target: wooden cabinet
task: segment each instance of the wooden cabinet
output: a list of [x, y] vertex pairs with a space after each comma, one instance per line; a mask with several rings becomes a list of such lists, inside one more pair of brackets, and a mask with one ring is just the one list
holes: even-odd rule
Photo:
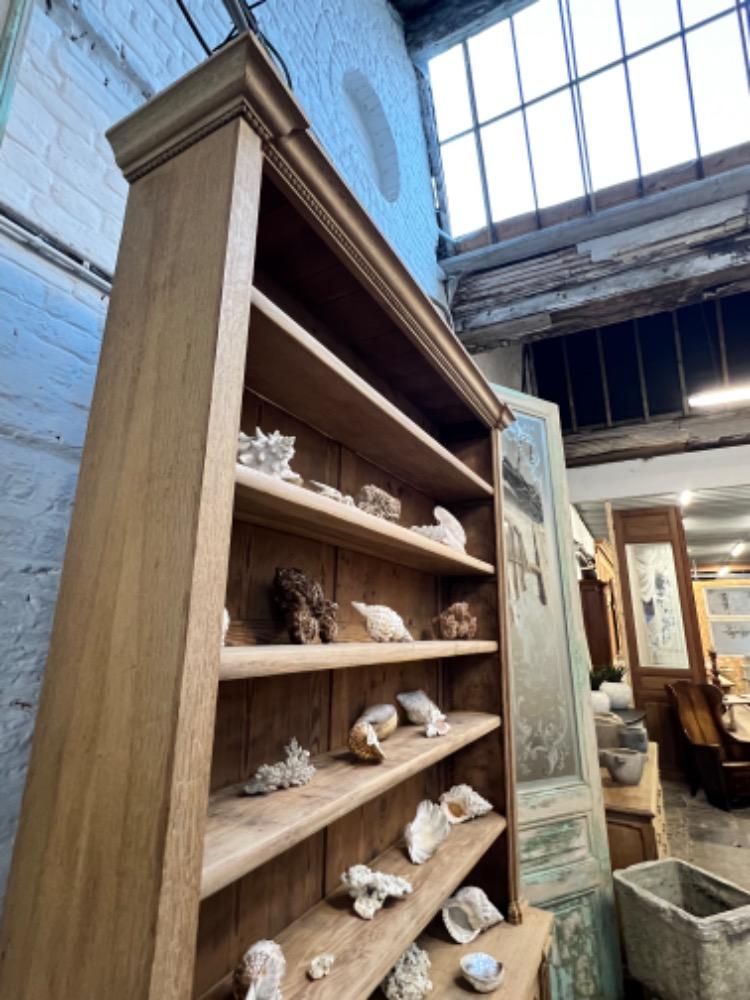
[[[144, 1000], [228, 997], [230, 972], [246, 948], [260, 938], [275, 938], [286, 953], [285, 1000], [311, 996], [306, 966], [318, 951], [337, 954], [333, 974], [313, 987], [317, 1000], [366, 998], [464, 880], [481, 885], [511, 921], [496, 932], [511, 984], [540, 975], [549, 918], [521, 907], [518, 884], [514, 756], [506, 658], [501, 433], [512, 417], [321, 152], [298, 105], [257, 41], [244, 35], [114, 128], [109, 136], [130, 191], [8, 894], [1, 943], [0, 994], [22, 1000], [47, 996]], [[364, 707], [421, 687], [449, 713], [450, 733], [432, 740], [405, 724], [384, 744], [387, 760], [377, 765], [359, 763], [344, 749], [349, 728]], [[270, 598], [274, 572], [278, 567], [299, 566], [339, 605], [339, 639], [331, 645], [292, 646]], [[419, 802], [463, 781], [472, 784], [495, 808], [480, 820], [454, 827], [437, 857], [421, 867], [410, 864], [400, 839]], [[356, 862], [409, 876], [415, 891], [368, 922], [356, 917], [340, 886], [341, 872]], [[235, 465], [238, 431], [257, 427], [295, 437], [298, 486]], [[309, 785], [257, 798], [240, 797], [239, 789], [260, 764], [277, 761], [292, 736], [311, 751], [317, 772]], [[352, 495], [371, 482], [402, 500], [401, 523], [391, 523], [308, 489], [314, 479]], [[404, 618], [416, 641], [382, 646], [370, 641], [351, 601], [392, 605]], [[449, 506], [467, 529], [466, 554], [412, 532], [409, 526], [432, 523], [435, 503]], [[439, 610], [468, 599], [480, 625], [471, 642], [440, 642], [433, 628]], [[437, 963], [449, 976], [458, 951], [452, 946]], [[232, 616], [227, 647], [221, 648], [223, 608]]]
[[592, 667], [595, 669], [615, 664], [619, 656], [619, 647], [616, 615], [612, 582], [593, 579], [581, 579], [579, 585], [584, 623]]
[[633, 864], [667, 857], [669, 853], [662, 793], [658, 763], [658, 744], [649, 742], [649, 754], [639, 786], [627, 786], [618, 784], [611, 779], [605, 767], [601, 769], [604, 800], [611, 859], [613, 870], [624, 868]]

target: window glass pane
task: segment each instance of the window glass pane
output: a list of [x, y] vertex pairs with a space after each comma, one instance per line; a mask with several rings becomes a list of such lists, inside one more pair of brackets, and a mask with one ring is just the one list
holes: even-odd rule
[[429, 61], [429, 70], [438, 135], [439, 139], [446, 139], [470, 127], [471, 123], [471, 111], [462, 45], [457, 45]]
[[633, 52], [679, 31], [680, 27], [676, 0], [620, 0], [626, 48], [628, 52]]
[[543, 95], [568, 81], [568, 75], [559, 10], [558, 0], [538, 0], [513, 18], [525, 101]]
[[474, 135], [472, 134], [442, 145], [441, 154], [452, 236], [459, 236], [473, 231], [485, 225], [486, 221]]
[[735, 9], [734, 4], [731, 0], [682, 0], [682, 7], [684, 23], [688, 26], [730, 8]]
[[637, 176], [637, 167], [628, 104], [624, 69], [621, 65], [581, 83], [580, 90], [592, 183], [595, 190], [610, 186]]
[[695, 159], [696, 154], [681, 41], [675, 40], [631, 60], [629, 66], [637, 132], [643, 173], [647, 174], [676, 164]]
[[485, 121], [521, 105], [511, 36], [509, 20], [504, 20], [469, 40], [468, 45], [471, 63], [478, 117], [480, 122]]
[[569, 5], [573, 31], [577, 71], [579, 75], [584, 75], [591, 71], [622, 58], [622, 52], [615, 4], [615, 0], [569, 0]]
[[640, 386], [640, 377], [636, 350], [634, 326], [632, 322], [624, 322], [602, 328], [601, 333], [612, 419], [616, 421], [643, 419], [644, 414]]
[[534, 173], [540, 208], [564, 202], [584, 194], [575, 126], [570, 91], [564, 91], [528, 108], [527, 115]]
[[688, 34], [687, 41], [691, 74], [701, 150], [705, 154], [728, 148], [750, 140], [750, 96], [744, 58], [736, 15], [731, 15]]
[[517, 112], [482, 129], [482, 140], [488, 186], [493, 220], [497, 221], [533, 211], [535, 207], [521, 112]]

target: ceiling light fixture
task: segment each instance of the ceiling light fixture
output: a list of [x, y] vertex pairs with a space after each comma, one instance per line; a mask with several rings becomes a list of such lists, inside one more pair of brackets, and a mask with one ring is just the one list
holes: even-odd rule
[[743, 552], [745, 548], [746, 543], [743, 541], [739, 541], [730, 549], [730, 555], [734, 558], [740, 556]]
[[725, 405], [732, 403], [743, 403], [750, 402], [750, 385], [706, 391], [688, 396], [688, 404], [692, 407], [700, 408]]
[[730, 571], [730, 566], [724, 565], [717, 570], [716, 577], [725, 577], [729, 575]]
[[679, 499], [680, 505], [684, 508], [688, 506], [691, 502], [693, 497], [692, 491], [688, 489], [684, 489], [679, 495]]

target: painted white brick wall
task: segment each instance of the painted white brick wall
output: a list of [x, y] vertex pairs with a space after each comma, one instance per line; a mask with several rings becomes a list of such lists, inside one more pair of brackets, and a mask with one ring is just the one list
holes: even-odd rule
[[[0, 896], [3, 890], [22, 793], [34, 720], [107, 303], [102, 293], [10, 239], [0, 236], [0, 789]], [[113, 270], [127, 191], [103, 134], [110, 125], [200, 61], [203, 54], [173, 0], [38, 0], [32, 15], [7, 131], [0, 147], [0, 200], [107, 270]], [[296, 92], [324, 146], [355, 192], [428, 293], [440, 296], [435, 250], [436, 232], [415, 79], [399, 26], [385, 0], [270, 0], [256, 12], [262, 27], [288, 64]], [[399, 155], [400, 194], [392, 203], [380, 194], [371, 156], [363, 155], [361, 129], [342, 90], [343, 75], [352, 69], [364, 73], [380, 100]], [[210, 44], [216, 45], [231, 27], [220, 0], [192, 0], [190, 6]]]

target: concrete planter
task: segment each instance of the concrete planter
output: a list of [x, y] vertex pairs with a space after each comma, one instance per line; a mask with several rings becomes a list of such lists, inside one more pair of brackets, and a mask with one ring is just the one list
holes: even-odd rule
[[663, 1000], [735, 1000], [750, 995], [750, 892], [677, 859], [642, 863], [614, 873], [614, 881], [621, 921], [628, 969], [633, 977]]

